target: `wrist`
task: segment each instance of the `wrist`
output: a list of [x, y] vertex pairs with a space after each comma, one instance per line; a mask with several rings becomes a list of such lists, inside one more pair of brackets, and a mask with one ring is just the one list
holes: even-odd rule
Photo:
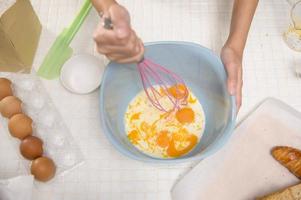
[[224, 45], [223, 48], [229, 48], [237, 54], [238, 56], [243, 57], [244, 47], [245, 47], [244, 44], [242, 44], [236, 40], [234, 40], [230, 38], [228, 38], [228, 39]]
[[116, 4], [118, 3], [114, 0], [91, 0], [92, 3], [94, 7], [97, 11], [98, 12], [103, 12], [103, 13], [107, 12], [112, 5]]

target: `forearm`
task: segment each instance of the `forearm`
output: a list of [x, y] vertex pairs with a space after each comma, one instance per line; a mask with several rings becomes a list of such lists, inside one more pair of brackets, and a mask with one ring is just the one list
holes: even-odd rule
[[247, 39], [248, 34], [254, 14], [258, 3], [258, 0], [235, 0], [233, 8], [231, 23], [229, 36], [225, 45], [230, 47], [234, 49], [240, 54], [242, 55]]
[[105, 10], [109, 10], [108, 9], [112, 4], [116, 4], [117, 2], [114, 0], [91, 0], [91, 2], [95, 9], [99, 12], [104, 12]]

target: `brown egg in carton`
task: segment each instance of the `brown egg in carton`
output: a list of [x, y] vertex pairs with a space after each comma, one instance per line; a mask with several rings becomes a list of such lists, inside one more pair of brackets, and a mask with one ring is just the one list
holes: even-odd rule
[[22, 113], [22, 109], [21, 107], [22, 101], [18, 98], [13, 95], [11, 85], [11, 81], [5, 78], [0, 78], [0, 111], [3, 117], [5, 117], [9, 119], [8, 125], [10, 134], [14, 137], [21, 140], [20, 151], [24, 158], [29, 160], [33, 160], [31, 164], [31, 173], [37, 180], [42, 181], [47, 181], [53, 178], [55, 174], [56, 168], [54, 162], [50, 158], [43, 156], [43, 144], [42, 140], [37, 137], [32, 136], [32, 119], [26, 115]]
[[[61, 172], [72, 168], [83, 161], [81, 153], [74, 143], [69, 143], [73, 139], [70, 135], [66, 135], [68, 131], [62, 128], [56, 132], [53, 124], [60, 124], [54, 121], [56, 117], [51, 105], [49, 106], [50, 102], [46, 102], [40, 97], [49, 98], [42, 94], [41, 93], [41, 89], [34, 87], [41, 84], [37, 83], [34, 85], [35, 80], [31, 76], [16, 75], [16, 77], [8, 78], [0, 77], [0, 109], [1, 115], [6, 119], [1, 122], [6, 122], [7, 128], [10, 135], [20, 140], [19, 149], [21, 155], [24, 158], [31, 161], [30, 168], [31, 173], [34, 175], [35, 179], [44, 182], [53, 178], [56, 172], [62, 173]], [[26, 90], [33, 90], [37, 91], [34, 101], [28, 97], [33, 94], [26, 96], [26, 93], [33, 93]], [[39, 113], [43, 113], [43, 108], [47, 114], [47, 118], [44, 117], [41, 122]], [[28, 105], [28, 102], [34, 102], [34, 105]], [[12, 83], [10, 79], [14, 79], [14, 84]], [[54, 134], [50, 134], [49, 131], [53, 131]], [[32, 115], [36, 119], [32, 120]], [[63, 120], [56, 119], [61, 122]], [[22, 89], [18, 84], [21, 84]], [[14, 96], [16, 92], [18, 95]]]

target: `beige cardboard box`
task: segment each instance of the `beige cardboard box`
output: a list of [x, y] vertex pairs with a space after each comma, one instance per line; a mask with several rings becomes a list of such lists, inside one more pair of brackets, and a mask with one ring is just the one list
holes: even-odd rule
[[[0, 17], [0, 71], [19, 72], [27, 73], [31, 71], [31, 69], [34, 57], [38, 44], [41, 31], [41, 25], [39, 20], [29, 0], [16, 0], [16, 2], [5, 11]], [[8, 1], [6, 0], [0, 0], [0, 1]]]

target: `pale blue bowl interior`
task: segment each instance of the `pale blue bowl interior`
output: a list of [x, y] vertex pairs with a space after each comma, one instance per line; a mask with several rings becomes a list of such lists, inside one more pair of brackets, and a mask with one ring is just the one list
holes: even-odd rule
[[124, 65], [111, 62], [107, 67], [104, 74], [100, 95], [100, 101], [101, 119], [103, 130], [106, 135], [115, 148], [125, 155], [138, 160], [152, 162], [164, 162], [171, 163], [182, 161], [200, 160], [213, 153], [225, 144], [231, 133], [235, 122], [235, 105], [234, 98], [229, 95], [226, 88], [226, 74], [223, 65], [218, 57], [208, 49], [194, 43], [182, 42], [159, 42], [146, 44], [146, 51], [145, 56], [155, 62], [171, 70], [181, 76], [185, 81], [188, 86], [198, 98], [203, 107], [206, 118], [206, 124], [204, 132], [200, 142], [193, 151], [183, 157], [172, 159], [161, 159], [151, 157], [141, 152], [137, 149], [128, 141], [124, 127], [124, 114], [128, 104], [136, 94], [143, 89], [138, 71], [135, 64]]

